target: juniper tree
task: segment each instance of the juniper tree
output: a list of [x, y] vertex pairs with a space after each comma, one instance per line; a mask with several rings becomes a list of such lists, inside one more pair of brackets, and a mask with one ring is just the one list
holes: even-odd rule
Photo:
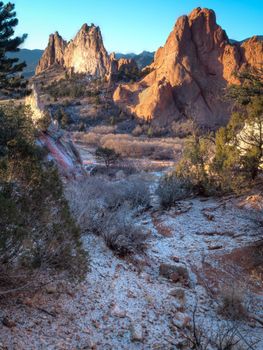
[[25, 62], [19, 62], [19, 58], [12, 58], [8, 57], [8, 53], [13, 52], [19, 52], [19, 47], [25, 40], [28, 35], [24, 34], [20, 37], [18, 36], [14, 36], [14, 28], [18, 25], [18, 20], [16, 17], [16, 12], [14, 11], [15, 5], [9, 2], [6, 4], [0, 1], [0, 89], [1, 93], [6, 95], [11, 93], [16, 94], [20, 93], [24, 91], [26, 86], [26, 81], [20, 73], [26, 66]]
[[263, 83], [263, 69], [253, 69], [255, 70], [246, 71], [239, 75], [242, 84], [229, 87], [229, 96], [233, 98], [237, 103], [238, 108], [238, 112], [233, 115], [228, 126], [228, 132], [231, 132], [230, 139], [231, 143], [236, 145], [240, 151], [241, 167], [250, 177], [252, 179], [256, 178], [259, 170], [263, 163]]

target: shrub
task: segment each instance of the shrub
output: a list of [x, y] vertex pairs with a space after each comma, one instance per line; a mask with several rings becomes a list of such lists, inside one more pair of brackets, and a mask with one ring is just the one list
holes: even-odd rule
[[69, 115], [65, 110], [64, 108], [60, 107], [59, 110], [58, 108], [54, 114], [54, 119], [58, 121], [58, 122], [61, 127], [61, 128], [65, 128], [69, 126], [72, 122], [72, 121]]
[[44, 267], [51, 266], [70, 270], [74, 276], [75, 272], [85, 273], [86, 265], [86, 260], [81, 246], [79, 230], [74, 221], [69, 210], [68, 205], [63, 195], [63, 187], [56, 167], [45, 159], [45, 151], [36, 145], [35, 132], [29, 108], [23, 106], [17, 107], [9, 105], [0, 110], [1, 129], [0, 138], [0, 222], [1, 229], [0, 238], [0, 262], [7, 271], [13, 267], [18, 266], [22, 263], [35, 267]]
[[226, 317], [230, 319], [237, 320], [243, 319], [247, 318], [248, 314], [248, 312], [245, 305], [244, 304], [244, 296], [238, 291], [233, 288], [229, 288], [231, 289], [224, 290], [224, 291], [221, 296], [221, 304], [219, 307], [219, 313]]
[[131, 183], [127, 181], [115, 182], [111, 182], [102, 178], [90, 178], [82, 181], [70, 184], [66, 190], [66, 195], [71, 205], [71, 211], [83, 231], [87, 231], [101, 236], [105, 240], [106, 244], [118, 254], [123, 255], [133, 253], [140, 251], [144, 248], [144, 244], [147, 235], [144, 234], [142, 228], [134, 223], [133, 216], [137, 213], [139, 208], [148, 206], [150, 196], [145, 184], [137, 180]]
[[105, 227], [101, 234], [101, 235], [105, 241], [106, 245], [118, 255], [121, 256], [143, 252], [146, 247], [146, 242], [148, 234], [143, 232], [143, 228], [139, 226], [134, 224], [129, 214], [129, 207], [122, 206], [113, 215], [105, 216], [104, 219]]
[[143, 130], [141, 126], [139, 125], [138, 125], [133, 129], [132, 134], [134, 136], [140, 136], [143, 132]]
[[179, 179], [174, 175], [176, 174], [168, 174], [161, 179], [157, 189], [156, 192], [159, 197], [160, 201], [160, 205], [164, 208], [169, 208], [172, 206], [176, 205], [176, 202], [185, 198], [190, 195], [192, 193], [190, 184], [185, 181]]
[[117, 162], [117, 161], [120, 157], [120, 155], [112, 149], [105, 147], [98, 147], [95, 153], [96, 157], [99, 159], [104, 161], [105, 165], [107, 168], [111, 165]]
[[50, 125], [51, 121], [51, 117], [49, 113], [49, 112], [46, 111], [43, 116], [39, 119], [37, 121], [36, 126], [42, 131], [46, 132], [48, 129]]

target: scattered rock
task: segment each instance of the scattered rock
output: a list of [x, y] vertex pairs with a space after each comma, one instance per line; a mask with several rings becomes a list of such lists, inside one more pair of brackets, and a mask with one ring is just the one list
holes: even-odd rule
[[187, 315], [181, 312], [177, 312], [172, 322], [176, 327], [180, 329], [186, 327], [190, 322], [191, 318]]
[[10, 328], [12, 328], [16, 326], [16, 323], [7, 316], [5, 316], [2, 321], [2, 324], [7, 327]]
[[126, 311], [121, 309], [120, 308], [118, 305], [114, 305], [111, 312], [112, 316], [113, 316], [117, 317], [122, 318], [126, 317]]
[[127, 297], [130, 298], [136, 298], [136, 296], [133, 291], [129, 290], [127, 293]]
[[182, 300], [185, 298], [185, 293], [184, 289], [180, 288], [176, 288], [172, 289], [169, 293], [170, 295]]
[[57, 293], [58, 289], [57, 291], [57, 286], [55, 285], [49, 285], [46, 287], [46, 291], [48, 294], [52, 294]]
[[5, 347], [1, 341], [0, 344], [0, 350], [8, 350], [8, 348], [6, 346]]
[[159, 274], [164, 277], [175, 282], [175, 283], [179, 281], [184, 282], [188, 282], [189, 280], [189, 274], [187, 269], [184, 265], [180, 264], [176, 265], [166, 264], [164, 263], [160, 265], [159, 270]]
[[143, 339], [143, 331], [142, 326], [138, 323], [134, 323], [133, 325], [132, 323], [131, 330], [131, 340], [135, 342], [136, 341], [142, 341]]
[[188, 350], [189, 348], [189, 343], [187, 339], [183, 338], [177, 338], [175, 342], [176, 347], [179, 349], [186, 349]]
[[219, 244], [215, 245], [212, 245], [208, 247], [209, 250], [213, 250], [222, 249], [223, 247], [223, 245]]
[[179, 257], [175, 256], [172, 256], [171, 258], [173, 261], [178, 263], [180, 261]]
[[207, 212], [203, 212], [203, 214], [207, 219], [209, 221], [214, 221], [215, 219], [214, 215], [206, 213]]

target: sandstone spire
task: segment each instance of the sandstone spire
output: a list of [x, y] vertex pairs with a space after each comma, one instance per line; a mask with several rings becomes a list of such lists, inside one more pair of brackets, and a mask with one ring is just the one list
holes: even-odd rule
[[200, 126], [216, 127], [225, 123], [229, 117], [229, 105], [222, 98], [223, 89], [230, 83], [238, 82], [233, 73], [245, 66], [256, 66], [263, 62], [263, 48], [262, 43], [256, 39], [251, 39], [241, 45], [237, 44], [231, 45], [225, 32], [216, 22], [216, 17], [213, 10], [197, 8], [187, 16], [183, 16], [178, 19], [164, 46], [157, 50], [153, 63], [149, 66], [151, 73], [138, 83], [122, 85], [118, 87], [114, 94], [114, 98], [120, 107], [142, 118], [152, 119], [158, 123], [168, 125], [173, 120], [184, 117], [194, 119]]
[[64, 60], [64, 66], [67, 68], [73, 68], [74, 72], [79, 73], [85, 73], [97, 76], [104, 76], [108, 70], [109, 62], [109, 58], [106, 50], [103, 44], [100, 28], [93, 25], [89, 26], [86, 24], [84, 24], [73, 40], [69, 43], [65, 51]]
[[60, 36], [58, 32], [54, 32], [56, 33], [50, 35], [49, 38], [48, 45], [43, 54], [40, 60], [36, 69], [36, 74], [38, 74], [49, 67], [55, 64], [56, 63], [60, 65], [64, 65], [64, 52], [67, 44], [65, 40]]

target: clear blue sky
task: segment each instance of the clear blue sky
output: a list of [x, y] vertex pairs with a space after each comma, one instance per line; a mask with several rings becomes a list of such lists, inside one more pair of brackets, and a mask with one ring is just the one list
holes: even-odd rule
[[83, 23], [93, 23], [100, 26], [106, 48], [109, 52], [113, 51], [126, 53], [131, 52], [139, 53], [143, 50], [155, 51], [159, 46], [163, 45], [177, 18], [184, 14], [188, 14], [194, 8], [200, 6], [214, 9], [217, 15], [217, 22], [226, 30], [229, 37], [237, 40], [241, 40], [255, 34], [263, 35], [263, 0], [15, 0], [11, 1], [15, 3], [19, 23], [16, 34], [28, 33], [28, 38], [23, 47], [28, 48], [45, 48], [49, 34], [57, 30], [66, 40], [70, 40], [76, 33]]

